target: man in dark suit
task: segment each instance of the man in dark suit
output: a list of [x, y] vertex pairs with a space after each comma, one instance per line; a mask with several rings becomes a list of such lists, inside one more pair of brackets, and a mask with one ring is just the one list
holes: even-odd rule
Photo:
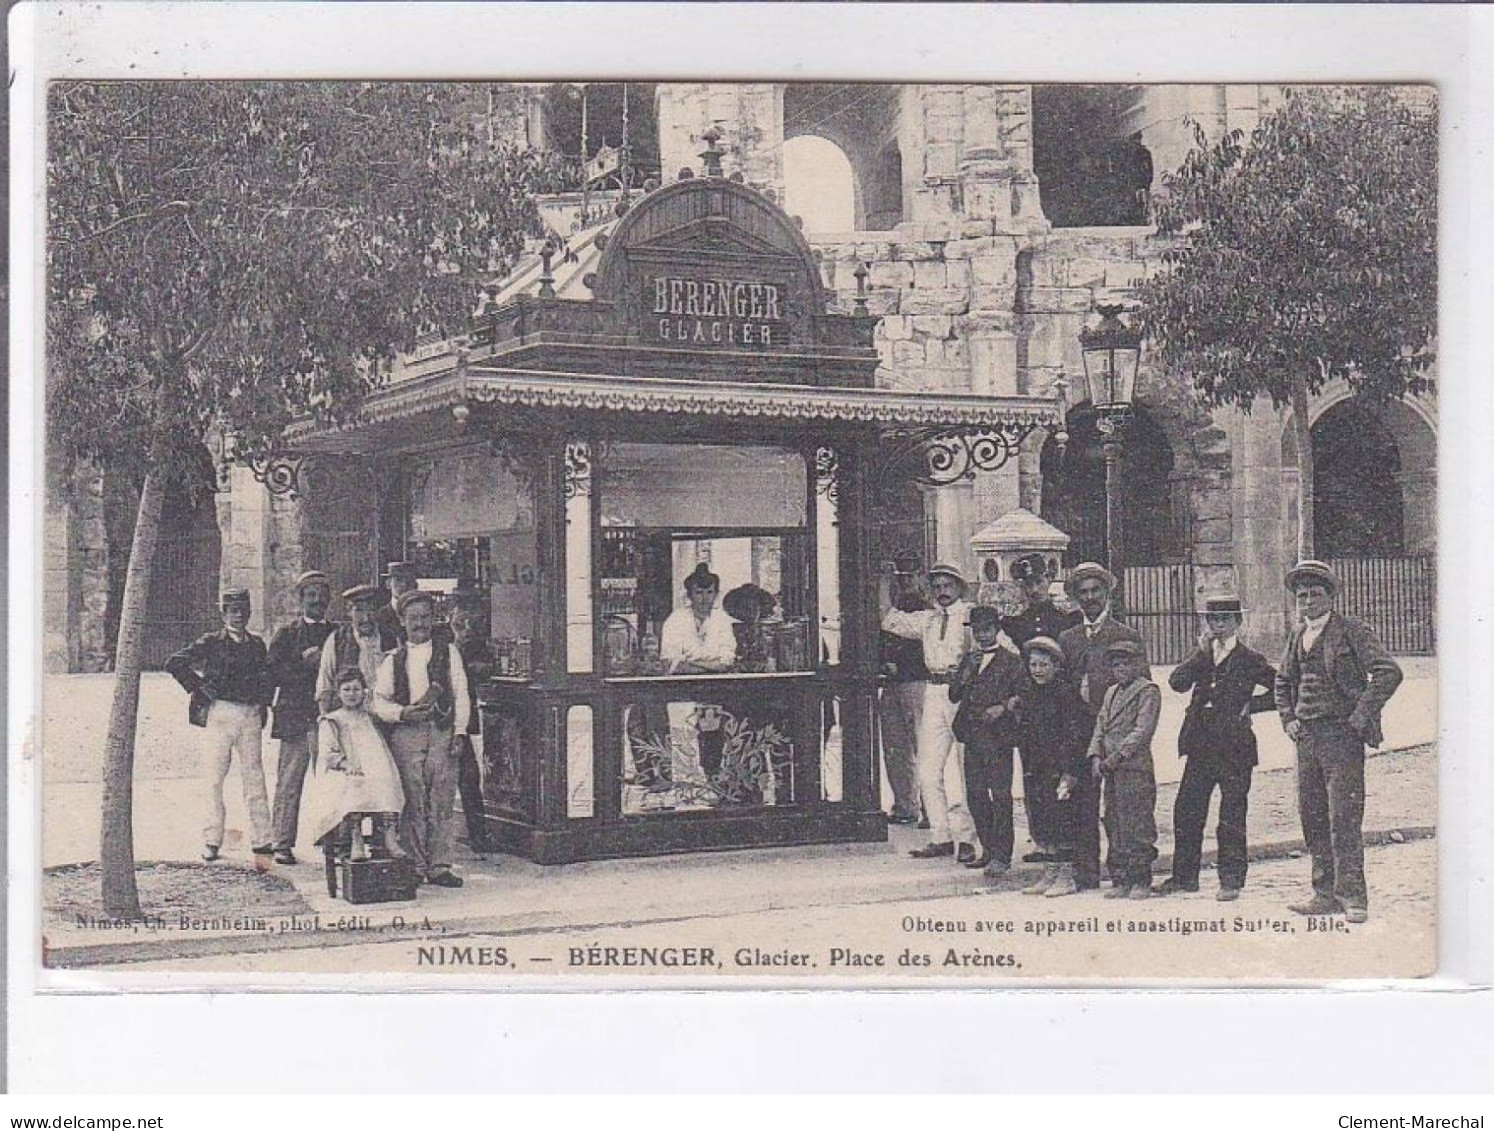
[[418, 589], [418, 580], [414, 563], [392, 560], [387, 567], [387, 593], [389, 602], [378, 610], [375, 621], [381, 635], [394, 637], [404, 642], [404, 628], [396, 609], [397, 601], [406, 593]]
[[1329, 915], [1342, 910], [1350, 924], [1368, 921], [1368, 898], [1364, 874], [1362, 832], [1366, 746], [1377, 747], [1383, 742], [1380, 713], [1404, 676], [1370, 626], [1333, 608], [1338, 582], [1331, 568], [1321, 561], [1305, 560], [1290, 569], [1285, 578], [1302, 622], [1291, 634], [1275, 683], [1275, 702], [1287, 734], [1297, 745], [1299, 807], [1305, 840], [1312, 857], [1313, 898], [1289, 909], [1303, 915]]
[[1015, 647], [1000, 629], [998, 610], [985, 606], [972, 607], [968, 621], [977, 648], [964, 657], [949, 685], [949, 700], [958, 705], [952, 727], [955, 737], [962, 743], [967, 802], [983, 850], [967, 867], [985, 869], [985, 875], [995, 878], [1009, 871], [1014, 841], [1012, 784], [1014, 751], [1019, 733], [1015, 712], [1025, 680], [1024, 667]]
[[[1122, 640], [1144, 644], [1138, 631], [1118, 620], [1111, 609], [1111, 596], [1117, 584], [1113, 575], [1099, 563], [1087, 562], [1073, 568], [1065, 582], [1065, 591], [1078, 605], [1083, 619], [1060, 634], [1058, 641], [1064, 653], [1064, 669], [1084, 705], [1087, 726], [1091, 736], [1107, 689], [1115, 679], [1104, 652], [1110, 645]], [[1080, 889], [1098, 887], [1100, 879], [1099, 830], [1100, 782], [1086, 775], [1076, 787], [1077, 841], [1074, 847], [1075, 880]], [[1140, 677], [1150, 681], [1150, 667], [1143, 662]]]
[[1174, 852], [1172, 876], [1157, 888], [1158, 894], [1198, 891], [1204, 829], [1214, 788], [1220, 790], [1220, 809], [1217, 829], [1219, 901], [1235, 901], [1243, 887], [1248, 867], [1247, 828], [1248, 797], [1254, 765], [1258, 762], [1257, 745], [1249, 715], [1275, 709], [1273, 689], [1277, 672], [1265, 659], [1238, 639], [1242, 611], [1239, 597], [1228, 594], [1205, 599], [1205, 626], [1196, 650], [1169, 675], [1169, 684], [1175, 692], [1193, 692], [1178, 739], [1178, 752], [1187, 761], [1174, 806]]
[[296, 621], [278, 630], [269, 646], [269, 663], [277, 685], [271, 737], [281, 740], [273, 812], [274, 861], [286, 865], [297, 863], [293, 851], [297, 838], [299, 809], [307, 770], [316, 757], [317, 722], [316, 683], [323, 645], [337, 626], [325, 618], [330, 604], [330, 586], [325, 572], [307, 570], [296, 579], [294, 587], [301, 609]]
[[164, 667], [189, 694], [189, 722], [206, 730], [203, 775], [209, 810], [203, 832], [203, 859], [209, 862], [219, 859], [225, 828], [223, 785], [234, 756], [238, 756], [240, 777], [252, 832], [252, 851], [257, 869], [268, 869], [272, 846], [272, 828], [263, 770], [261, 736], [274, 685], [263, 640], [246, 629], [252, 606], [247, 589], [230, 589], [221, 593], [222, 628], [202, 636], [167, 659]]

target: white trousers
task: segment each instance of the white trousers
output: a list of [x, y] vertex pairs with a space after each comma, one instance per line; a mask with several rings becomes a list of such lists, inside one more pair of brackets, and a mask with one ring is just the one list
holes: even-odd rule
[[[958, 705], [949, 701], [947, 684], [930, 682], [925, 687], [922, 711], [917, 730], [918, 775], [922, 802], [930, 823], [930, 841], [935, 844], [950, 841], [973, 843], [976, 833], [966, 805], [962, 760], [963, 746], [956, 740], [952, 727]], [[950, 788], [946, 783], [947, 776], [952, 779]]]
[[203, 774], [207, 808], [207, 822], [203, 829], [204, 844], [222, 846], [226, 819], [223, 789], [233, 756], [237, 754], [244, 799], [252, 830], [251, 847], [268, 846], [272, 840], [272, 826], [262, 760], [262, 721], [259, 707], [219, 700], [212, 703], [208, 713], [205, 737], [206, 747]]

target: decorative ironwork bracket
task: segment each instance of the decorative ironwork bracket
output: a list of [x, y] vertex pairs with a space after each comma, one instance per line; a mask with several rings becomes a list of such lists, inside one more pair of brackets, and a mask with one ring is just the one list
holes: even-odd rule
[[834, 508], [839, 506], [839, 458], [835, 449], [828, 446], [818, 446], [815, 455], [815, 479], [816, 489]]
[[1017, 454], [1021, 445], [1037, 426], [1034, 422], [1017, 425], [1004, 425], [993, 428], [965, 428], [941, 426], [891, 432], [885, 435], [876, 479], [884, 488], [900, 481], [940, 487], [975, 478], [976, 473], [997, 471]]
[[270, 495], [297, 500], [302, 496], [314, 471], [314, 461], [304, 456], [275, 453], [264, 457], [249, 457], [248, 464], [256, 480], [263, 484]]
[[564, 497], [568, 500], [574, 497], [590, 494], [592, 483], [592, 461], [590, 444], [584, 441], [571, 441], [566, 443], [564, 453], [564, 479], [563, 483]]

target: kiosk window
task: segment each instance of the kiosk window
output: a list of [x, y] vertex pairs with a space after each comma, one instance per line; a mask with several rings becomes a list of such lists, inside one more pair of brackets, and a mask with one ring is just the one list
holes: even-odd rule
[[[608, 450], [600, 465], [601, 540], [597, 586], [598, 631], [605, 671], [610, 675], [716, 674], [809, 671], [816, 667], [810, 586], [813, 544], [809, 528], [805, 464], [801, 453], [776, 448], [622, 443]], [[710, 610], [690, 606], [685, 585], [702, 566], [720, 580]]]

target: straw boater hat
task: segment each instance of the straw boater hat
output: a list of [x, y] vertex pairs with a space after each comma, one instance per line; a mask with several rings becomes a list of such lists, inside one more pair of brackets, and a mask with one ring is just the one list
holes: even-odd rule
[[245, 588], [233, 588], [222, 591], [220, 599], [220, 606], [226, 608], [231, 605], [237, 605], [250, 606], [252, 602], [249, 590]]
[[933, 566], [926, 572], [930, 581], [939, 576], [945, 576], [954, 580], [960, 585], [962, 592], [968, 587], [968, 582], [959, 569], [951, 564], [941, 563]]
[[414, 589], [400, 595], [395, 604], [395, 612], [401, 616], [410, 605], [423, 602], [434, 609], [435, 603], [434, 594], [428, 591]]
[[309, 570], [300, 574], [293, 583], [293, 590], [298, 593], [308, 585], [315, 583], [328, 584], [328, 577], [324, 572], [317, 570]]
[[1053, 638], [1046, 636], [1038, 636], [1027, 641], [1023, 648], [1025, 653], [1040, 652], [1045, 653], [1061, 665], [1064, 660], [1064, 656], [1061, 646]]
[[344, 590], [341, 595], [342, 599], [350, 605], [354, 605], [366, 602], [371, 603], [377, 603], [381, 597], [383, 591], [377, 586], [370, 584], [358, 584]]
[[1088, 578], [1097, 578], [1102, 582], [1108, 592], [1113, 592], [1116, 586], [1116, 579], [1110, 571], [1098, 563], [1084, 562], [1075, 567], [1064, 581], [1065, 592], [1072, 598], [1078, 597], [1076, 592], [1079, 582]]
[[1323, 585], [1331, 595], [1338, 589], [1338, 580], [1333, 570], [1325, 562], [1310, 559], [1300, 561], [1285, 574], [1285, 586], [1292, 591], [1309, 582]]
[[1242, 602], [1238, 595], [1231, 592], [1225, 592], [1205, 597], [1205, 614], [1216, 613], [1227, 613], [1241, 616], [1243, 612]]

